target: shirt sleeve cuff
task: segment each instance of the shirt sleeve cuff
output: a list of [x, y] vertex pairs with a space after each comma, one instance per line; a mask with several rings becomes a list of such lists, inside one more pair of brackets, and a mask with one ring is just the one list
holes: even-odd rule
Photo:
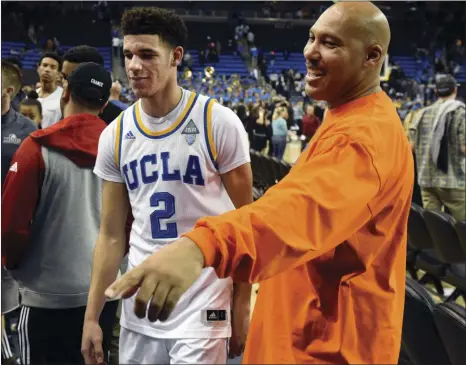
[[211, 230], [205, 227], [199, 227], [183, 235], [189, 238], [194, 241], [201, 251], [204, 257], [204, 267], [213, 267], [215, 263], [220, 261], [217, 258], [219, 252], [215, 235], [211, 231]]

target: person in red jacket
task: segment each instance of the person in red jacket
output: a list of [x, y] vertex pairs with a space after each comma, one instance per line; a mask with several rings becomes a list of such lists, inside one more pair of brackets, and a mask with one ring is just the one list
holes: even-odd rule
[[[2, 200], [2, 256], [5, 266], [20, 285], [22, 309], [18, 328], [22, 364], [41, 363], [83, 363], [80, 349], [83, 323], [90, 283], [92, 257], [100, 223], [101, 197], [101, 181], [91, 172], [96, 160], [99, 137], [107, 124], [97, 116], [108, 101], [112, 81], [108, 72], [102, 66], [95, 63], [86, 63], [78, 66], [69, 76], [65, 83], [61, 101], [63, 119], [52, 126], [32, 133], [23, 142], [14, 156], [3, 187]], [[104, 347], [109, 350], [118, 302], [109, 301], [101, 318], [103, 331]]]
[[302, 134], [306, 137], [302, 145], [302, 149], [303, 151], [311, 139], [315, 134], [318, 128], [320, 127], [321, 123], [320, 119], [315, 115], [314, 110], [314, 105], [310, 104], [306, 106], [306, 113], [303, 117], [302, 122]]
[[409, 143], [393, 103], [380, 87], [380, 74], [390, 41], [390, 31], [387, 19], [375, 5], [369, 2], [338, 2], [324, 12], [311, 29], [304, 51], [307, 66], [306, 93], [313, 99], [326, 101], [329, 106], [324, 121], [288, 175], [254, 203], [216, 217], [205, 217], [197, 222], [194, 229], [179, 240], [155, 253], [110, 286], [106, 292], [109, 297], [128, 297], [136, 294], [134, 310], [137, 316], [164, 321], [169, 317], [174, 305], [195, 280], [203, 267], [214, 267], [219, 277], [232, 277], [235, 282], [261, 283], [248, 335], [243, 363], [396, 364], [399, 356], [405, 293], [407, 226], [414, 180], [414, 165]]

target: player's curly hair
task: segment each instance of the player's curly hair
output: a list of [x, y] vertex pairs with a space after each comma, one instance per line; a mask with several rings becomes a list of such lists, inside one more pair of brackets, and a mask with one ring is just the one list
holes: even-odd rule
[[154, 7], [135, 7], [130, 9], [125, 10], [122, 16], [121, 23], [121, 31], [123, 35], [140, 35], [144, 34], [157, 35], [164, 41], [174, 48], [178, 46], [185, 47], [187, 40], [187, 29], [183, 20], [173, 12], [165, 9]]

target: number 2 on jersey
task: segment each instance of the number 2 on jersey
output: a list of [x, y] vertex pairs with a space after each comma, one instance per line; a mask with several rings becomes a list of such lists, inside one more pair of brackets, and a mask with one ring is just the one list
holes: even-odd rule
[[166, 223], [166, 229], [162, 229], [160, 221], [162, 219], [168, 219], [172, 217], [175, 213], [175, 200], [174, 196], [167, 192], [157, 192], [152, 195], [150, 199], [150, 206], [155, 208], [160, 206], [160, 203], [163, 202], [166, 208], [154, 211], [150, 216], [152, 236], [153, 239], [163, 239], [176, 238], [178, 237], [177, 226], [175, 222], [170, 222]]

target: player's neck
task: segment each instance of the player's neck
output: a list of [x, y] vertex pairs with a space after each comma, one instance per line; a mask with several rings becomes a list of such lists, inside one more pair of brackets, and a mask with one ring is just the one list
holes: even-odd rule
[[56, 91], [57, 87], [57, 84], [53, 82], [48, 83], [44, 82], [41, 82], [41, 90], [40, 88], [39, 96], [43, 98], [52, 94]]
[[144, 112], [148, 115], [155, 118], [159, 118], [165, 116], [177, 106], [180, 101], [182, 97], [182, 90], [176, 82], [171, 85], [167, 86], [167, 89], [161, 90], [156, 94], [151, 97], [141, 99], [141, 105]]

